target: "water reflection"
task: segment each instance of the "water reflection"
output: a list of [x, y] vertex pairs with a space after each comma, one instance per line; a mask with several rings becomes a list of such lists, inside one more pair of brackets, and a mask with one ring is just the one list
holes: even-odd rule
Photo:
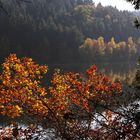
[[109, 74], [107, 74], [111, 79], [113, 81], [118, 80], [126, 82], [126, 83], [131, 84], [133, 81], [135, 77], [136, 71], [136, 69], [131, 69], [133, 70], [129, 70], [129, 71], [125, 73], [118, 72], [114, 73], [112, 70]]
[[[107, 75], [114, 81], [117, 79], [119, 79], [119, 80], [128, 82], [129, 84], [132, 83], [133, 79], [135, 78], [136, 70], [136, 63], [134, 62], [117, 62], [113, 63], [92, 63], [95, 64], [98, 66], [99, 70], [103, 72]], [[92, 64], [87, 64], [84, 63], [80, 64], [58, 64], [48, 65], [49, 67], [49, 71], [48, 75], [50, 75], [47, 77], [51, 78], [51, 74], [52, 75], [55, 68], [59, 68], [63, 71], [68, 72], [68, 71], [77, 72], [85, 72], [85, 70], [89, 68]]]
[[129, 63], [127, 62], [123, 62], [119, 63], [112, 63], [100, 65], [99, 63], [99, 69], [102, 71], [111, 78], [112, 81], [119, 80], [127, 83], [130, 84], [132, 83], [135, 77], [137, 69], [136, 67], [136, 63], [134, 62]]

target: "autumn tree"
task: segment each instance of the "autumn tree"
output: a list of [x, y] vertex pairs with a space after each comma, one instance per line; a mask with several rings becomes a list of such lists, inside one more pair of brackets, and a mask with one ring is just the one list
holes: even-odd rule
[[114, 37], [111, 38], [110, 41], [106, 42], [103, 37], [98, 37], [97, 39], [93, 39], [89, 38], [85, 39], [85, 41], [79, 48], [79, 50], [81, 54], [85, 59], [90, 60], [94, 62], [98, 60], [106, 61], [110, 61], [127, 60], [135, 60], [138, 54], [138, 49], [139, 51], [138, 45], [134, 42], [132, 37], [129, 37], [127, 42], [123, 41], [119, 42], [116, 42]]
[[25, 57], [21, 59], [17, 58], [16, 54], [11, 54], [7, 59], [6, 57], [5, 61], [2, 66], [2, 70], [3, 70], [0, 76], [0, 82], [1, 80], [0, 89], [1, 89], [0, 96], [0, 114], [2, 115], [6, 115], [13, 118], [21, 115], [22, 114], [27, 114], [32, 112], [33, 114], [37, 115], [41, 114], [42, 117], [43, 113], [45, 116], [48, 112], [48, 109], [42, 104], [39, 98], [44, 97], [46, 93], [46, 89], [40, 85], [40, 78], [41, 80], [43, 73], [44, 75], [47, 71], [47, 66], [40, 66], [34, 62], [31, 58], [27, 58]]
[[[52, 127], [55, 131], [55, 135], [63, 139], [70, 139], [74, 140], [83, 138], [87, 139], [91, 130], [92, 123], [95, 119], [96, 113], [100, 111], [98, 105], [102, 107], [102, 111], [107, 109], [104, 108], [111, 105], [112, 103], [118, 105], [115, 101], [115, 97], [121, 95], [122, 90], [122, 86], [120, 82], [112, 82], [102, 73], [100, 73], [95, 65], [91, 66], [86, 72], [85, 74], [76, 73], [70, 72], [66, 73], [62, 73], [60, 70], [56, 70], [54, 74], [52, 79], [51, 86], [47, 89], [41, 86], [40, 80], [43, 74], [47, 73], [47, 66], [41, 66], [37, 64], [30, 58], [22, 57], [24, 58], [19, 59], [15, 54], [11, 54], [5, 61], [2, 65], [2, 72], [0, 76], [1, 83], [0, 88], [1, 88], [0, 97], [0, 114], [4, 116], [12, 117], [13, 119], [25, 115], [29, 115], [37, 119], [46, 128]], [[85, 121], [87, 125], [85, 125]]]
[[[14, 119], [24, 116], [28, 115], [36, 119], [35, 124], [26, 129], [29, 130], [30, 134], [20, 128], [16, 124], [14, 127], [7, 130], [9, 138], [13, 137], [20, 138], [22, 132], [27, 138], [29, 134], [31, 139], [35, 132], [40, 132], [37, 128], [38, 122], [44, 129], [53, 128], [53, 132], [49, 129], [55, 138], [70, 140], [85, 139], [104, 139], [109, 140], [126, 139], [126, 138], [130, 139], [139, 138], [139, 130], [140, 132], [139, 123], [139, 116], [138, 109], [140, 105], [137, 102], [131, 103], [130, 100], [124, 100], [127, 96], [126, 92], [123, 91], [122, 84], [118, 81], [112, 81], [103, 73], [99, 71], [96, 65], [91, 66], [85, 73], [66, 72], [66, 73], [58, 69], [56, 69], [53, 75], [50, 87], [47, 90], [46, 87], [42, 87], [40, 81], [42, 77], [48, 70], [47, 66], [41, 66], [33, 61], [31, 58], [24, 57], [19, 59], [15, 54], [11, 54], [8, 58], [7, 57], [2, 65], [2, 71], [0, 77], [1, 84], [0, 85], [0, 114], [3, 116], [7, 116]], [[7, 135], [3, 127], [0, 133], [0, 137], [3, 139]], [[39, 135], [36, 135], [36, 139], [40, 137]], [[131, 97], [135, 94], [131, 93]]]

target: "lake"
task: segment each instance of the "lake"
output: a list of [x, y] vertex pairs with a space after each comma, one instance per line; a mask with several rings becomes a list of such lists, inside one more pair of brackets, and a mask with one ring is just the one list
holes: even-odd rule
[[[125, 81], [125, 80], [130, 83], [132, 82], [135, 77], [137, 67], [136, 66], [136, 62], [122, 62], [106, 63], [96, 63], [98, 62], [94, 63], [93, 64], [96, 64], [99, 70], [103, 72], [110, 77], [114, 81], [116, 79], [120, 79], [121, 81]], [[50, 80], [53, 73], [55, 68], [58, 68], [65, 72], [71, 71], [72, 72], [85, 72], [92, 64], [80, 63], [76, 64], [50, 64], [48, 65], [49, 69], [47, 78], [48, 77]]]

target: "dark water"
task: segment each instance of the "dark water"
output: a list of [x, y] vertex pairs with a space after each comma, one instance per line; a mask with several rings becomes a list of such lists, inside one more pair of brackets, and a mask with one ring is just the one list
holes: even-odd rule
[[48, 73], [47, 78], [48, 79], [50, 80], [55, 68], [58, 68], [65, 72], [70, 72], [68, 71], [75, 72], [85, 72], [91, 65], [96, 64], [99, 70], [103, 72], [107, 75], [111, 77], [112, 80], [119, 79], [122, 81], [127, 80], [132, 81], [134, 79], [137, 67], [136, 69], [136, 62], [122, 62], [106, 63], [96, 63], [98, 62], [91, 64], [82, 63], [81, 65], [80, 63], [76, 64], [55, 64], [51, 65], [53, 64], [48, 65], [49, 69]]

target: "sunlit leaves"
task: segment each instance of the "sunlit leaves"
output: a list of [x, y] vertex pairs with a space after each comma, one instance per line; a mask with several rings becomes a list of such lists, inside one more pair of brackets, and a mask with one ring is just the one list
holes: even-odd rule
[[[134, 42], [132, 37], [129, 37], [127, 42], [122, 41], [120, 42], [116, 42], [113, 36], [110, 40], [111, 41], [105, 42], [103, 37], [98, 37], [100, 38], [94, 39], [89, 38], [85, 39], [84, 43], [79, 47], [79, 50], [81, 54], [84, 58], [89, 59], [89, 61], [93, 60], [93, 62], [99, 60], [99, 61], [101, 60], [106, 61], [104, 60], [112, 61], [112, 59], [117, 60], [118, 60], [118, 56], [119, 58], [120, 59], [125, 60], [129, 58], [135, 58], [135, 57], [138, 52], [138, 45], [135, 43]], [[117, 56], [117, 59], [116, 58]]]
[[[11, 54], [8, 58], [7, 57], [2, 65], [2, 72], [0, 76], [0, 82], [1, 80], [0, 89], [0, 115], [7, 116], [12, 118], [19, 117], [23, 114], [30, 115], [40, 119], [39, 120], [49, 119], [54, 124], [54, 128], [63, 135], [65, 130], [66, 135], [68, 134], [71, 139], [75, 138], [78, 139], [90, 128], [80, 120], [84, 118], [88, 118], [87, 121], [90, 125], [93, 115], [92, 117], [93, 112], [97, 109], [97, 105], [106, 105], [104, 106], [115, 104], [115, 97], [120, 95], [122, 91], [122, 84], [118, 81], [114, 82], [110, 81], [110, 78], [104, 75], [104, 73], [99, 72], [96, 65], [92, 65], [85, 73], [81, 73], [69, 72], [65, 73], [58, 69], [56, 69], [53, 75], [50, 86], [48, 89], [42, 86], [40, 81], [43, 76], [48, 70], [47, 66], [41, 66], [37, 64], [30, 58], [23, 58], [19, 59], [15, 54]], [[106, 113], [107, 118], [111, 123], [112, 112], [107, 110]]]
[[5, 61], [2, 66], [3, 70], [2, 74], [0, 76], [1, 83], [0, 88], [0, 98], [1, 114], [10, 116], [11, 117], [15, 117], [21, 115], [22, 112], [23, 114], [23, 109], [26, 113], [29, 111], [33, 111], [31, 112], [35, 113], [34, 110], [37, 110], [38, 112], [42, 112], [43, 105], [39, 102], [38, 103], [38, 98], [46, 95], [46, 89], [40, 86], [40, 78], [41, 80], [43, 73], [44, 75], [47, 71], [47, 66], [40, 66], [34, 62], [31, 58], [23, 58], [19, 59], [15, 54], [11, 54]]
[[[49, 89], [42, 87], [40, 81], [42, 77], [48, 70], [47, 66], [41, 66], [37, 64], [30, 58], [23, 58], [19, 59], [15, 54], [11, 54], [5, 61], [2, 65], [3, 70], [0, 76], [1, 83], [0, 86], [0, 114], [6, 116], [6, 115], [13, 118], [21, 116], [23, 114], [28, 114], [38, 116], [43, 119], [49, 117], [52, 121], [56, 122], [59, 127], [63, 124], [69, 129], [75, 124], [71, 122], [64, 124], [65, 120], [69, 119], [69, 115], [66, 118], [66, 113], [67, 114], [72, 114], [71, 118], [75, 118], [77, 113], [80, 116], [85, 115], [85, 112], [92, 113], [94, 107], [93, 102], [99, 103], [110, 104], [110, 99], [113, 99], [115, 94], [119, 95], [122, 90], [122, 85], [118, 82], [111, 82], [107, 76], [102, 73], [98, 71], [98, 69], [96, 65], [91, 66], [85, 73], [77, 73], [71, 72], [63, 73], [58, 69], [55, 70]], [[78, 121], [78, 125], [80, 125]]]
[[67, 73], [63, 73], [59, 70], [57, 70], [54, 74], [52, 81], [52, 85], [50, 88], [50, 93], [52, 96], [51, 100], [52, 100], [50, 104], [53, 109], [59, 111], [56, 113], [60, 113], [61, 115], [67, 111], [74, 110], [73, 107], [74, 106], [76, 105], [77, 106], [84, 109], [84, 110], [89, 111], [91, 107], [90, 105], [90, 101], [103, 102], [110, 103], [109, 98], [113, 98], [116, 93], [119, 95], [122, 91], [122, 86], [120, 82], [112, 82], [108, 79], [110, 78], [106, 76], [102, 73], [100, 71], [99, 73], [96, 65], [92, 65], [86, 72], [86, 74], [75, 73], [69, 72]]

